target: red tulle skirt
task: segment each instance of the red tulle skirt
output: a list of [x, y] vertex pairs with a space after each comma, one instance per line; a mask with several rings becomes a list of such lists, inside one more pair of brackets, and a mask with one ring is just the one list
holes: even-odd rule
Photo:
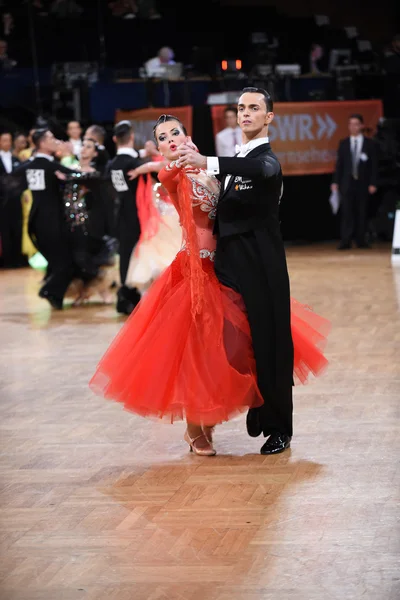
[[[191, 311], [191, 293], [189, 280], [182, 275], [187, 257], [186, 252], [180, 252], [170, 267], [165, 270], [133, 312], [101, 360], [90, 383], [91, 389], [99, 395], [122, 403], [126, 409], [146, 417], [158, 417], [171, 422], [184, 419], [197, 424], [212, 425], [228, 420], [251, 407], [262, 406], [263, 400], [257, 385], [255, 360], [252, 348], [251, 335], [243, 301], [240, 295], [219, 283], [215, 275], [212, 262], [208, 259], [202, 259], [205, 275], [203, 311], [193, 319]], [[296, 301], [292, 301], [292, 328], [295, 351], [295, 378], [305, 384], [310, 372], [317, 375], [328, 363], [321, 352], [330, 323]]]

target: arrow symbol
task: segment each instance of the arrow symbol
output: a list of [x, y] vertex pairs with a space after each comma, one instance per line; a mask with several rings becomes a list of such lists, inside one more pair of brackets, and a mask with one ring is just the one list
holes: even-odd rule
[[316, 118], [319, 128], [317, 134], [317, 139], [321, 139], [325, 133], [327, 138], [331, 138], [333, 134], [337, 127], [335, 121], [327, 114], [325, 114], [325, 120], [318, 114], [316, 114]]
[[321, 139], [321, 138], [327, 129], [327, 126], [325, 122], [320, 116], [319, 114], [316, 114], [316, 119], [319, 126], [319, 128], [317, 134], [317, 139]]
[[331, 118], [329, 114], [325, 114], [328, 130], [327, 134], [328, 138], [328, 139], [332, 137], [333, 134], [337, 128], [336, 122]]

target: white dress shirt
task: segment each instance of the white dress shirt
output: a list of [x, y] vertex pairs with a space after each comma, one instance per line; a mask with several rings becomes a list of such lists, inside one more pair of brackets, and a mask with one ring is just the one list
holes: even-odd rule
[[73, 150], [73, 154], [79, 158], [83, 143], [81, 139], [74, 139], [70, 138], [69, 141], [72, 145]]
[[[257, 147], [261, 145], [269, 143], [269, 137], [263, 138], [258, 138], [251, 140], [237, 148], [238, 152], [237, 157], [242, 158], [244, 157]], [[217, 175], [220, 173], [219, 166], [219, 157], [207, 157], [207, 173], [210, 175]], [[225, 190], [229, 182], [231, 175], [227, 175], [225, 179]]]
[[145, 67], [146, 73], [148, 77], [155, 77], [164, 75], [165, 71], [165, 67], [168, 63], [168, 65], [172, 65], [176, 64], [174, 60], [171, 60], [166, 63], [161, 62], [160, 57], [155, 57], [145, 62]]
[[226, 156], [230, 157], [235, 156], [236, 152], [236, 146], [241, 144], [242, 138], [242, 132], [240, 127], [230, 128], [232, 127], [228, 127], [217, 133], [215, 138], [216, 154], [221, 157]]
[[5, 151], [1, 150], [0, 153], [0, 158], [1, 158], [7, 173], [11, 173], [12, 171], [12, 155], [11, 151]]
[[[361, 133], [357, 136], [350, 136], [350, 148], [352, 160], [352, 174], [355, 179], [358, 179], [358, 167], [364, 141], [364, 137]], [[355, 143], [356, 145], [356, 151], [354, 156]]]
[[119, 155], [123, 155], [123, 154], [132, 156], [133, 158], [137, 158], [139, 157], [139, 153], [133, 148], [129, 147], [122, 147], [118, 149], [116, 154]]
[[353, 152], [354, 144], [356, 140], [357, 142], [357, 162], [358, 162], [360, 158], [360, 154], [362, 153], [362, 149], [364, 141], [364, 136], [361, 134], [357, 136], [350, 136], [350, 142], [351, 152]]

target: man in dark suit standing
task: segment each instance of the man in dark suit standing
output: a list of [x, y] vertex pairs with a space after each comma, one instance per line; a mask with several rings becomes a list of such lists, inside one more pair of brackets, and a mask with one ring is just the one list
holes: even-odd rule
[[369, 248], [366, 238], [369, 197], [377, 191], [377, 153], [374, 141], [365, 137], [363, 133], [364, 123], [362, 115], [354, 114], [349, 117], [349, 130], [350, 136], [341, 141], [338, 149], [336, 167], [331, 187], [332, 191], [340, 192], [341, 216], [341, 239], [338, 249], [342, 250], [351, 249], [353, 238], [359, 248]]
[[261, 454], [275, 454], [283, 451], [290, 446], [292, 431], [293, 342], [291, 333], [289, 280], [279, 218], [279, 204], [282, 193], [282, 175], [280, 163], [272, 151], [268, 137], [268, 126], [274, 117], [272, 100], [268, 92], [260, 88], [245, 88], [239, 98], [238, 111], [238, 123], [242, 130], [243, 143], [238, 155], [234, 157], [204, 157], [188, 146], [182, 147], [180, 163], [206, 169], [210, 174], [222, 175], [221, 190], [216, 217], [215, 230], [217, 241], [215, 271], [220, 282], [241, 294], [246, 308], [250, 326], [256, 363], [258, 384], [264, 400], [263, 407], [250, 409], [247, 416], [247, 428], [249, 435], [256, 437], [262, 433], [268, 438], [261, 449]]
[[14, 172], [21, 163], [19, 159], [12, 154], [12, 135], [8, 131], [0, 135], [0, 229], [1, 238], [3, 266], [6, 268], [16, 268], [23, 267], [28, 265], [26, 258], [22, 254], [22, 208], [21, 199], [22, 187], [20, 186], [13, 189], [7, 189], [5, 182], [5, 176]]
[[107, 171], [111, 178], [112, 184], [117, 194], [118, 200], [118, 212], [116, 230], [119, 243], [120, 269], [120, 278], [121, 286], [118, 292], [117, 301], [117, 312], [124, 314], [130, 314], [138, 303], [141, 297], [138, 290], [128, 288], [125, 284], [131, 254], [140, 237], [140, 226], [136, 203], [136, 194], [138, 179], [130, 180], [127, 172], [135, 169], [142, 163], [137, 152], [134, 148], [134, 134], [132, 124], [128, 121], [121, 121], [115, 125], [113, 139], [117, 148], [116, 156], [110, 161]]

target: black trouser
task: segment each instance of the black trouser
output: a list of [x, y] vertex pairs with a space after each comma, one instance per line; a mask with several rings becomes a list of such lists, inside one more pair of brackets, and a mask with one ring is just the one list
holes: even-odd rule
[[352, 178], [346, 193], [341, 195], [341, 243], [349, 246], [354, 238], [358, 246], [365, 245], [366, 239], [369, 195], [365, 185], [361, 185], [359, 181]]
[[215, 265], [216, 274], [220, 282], [241, 294], [245, 305], [250, 326], [256, 364], [258, 385], [265, 404], [259, 409], [262, 415], [263, 431], [265, 436], [275, 432], [284, 433], [291, 436], [293, 428], [292, 421], [293, 406], [292, 399], [293, 371], [293, 345], [290, 324], [290, 293], [284, 251], [268, 237], [267, 233], [261, 231], [231, 236], [218, 240]]
[[23, 266], [27, 266], [27, 260], [22, 254], [22, 206], [20, 196], [10, 196], [4, 199], [0, 217], [1, 225], [1, 237], [3, 261], [4, 267], [9, 267], [13, 268]]
[[68, 287], [74, 276], [74, 267], [69, 239], [67, 230], [61, 227], [49, 220], [42, 218], [36, 218], [30, 229], [34, 234], [33, 241], [41, 254], [44, 256], [48, 263], [48, 275], [41, 291], [62, 300]]
[[126, 218], [125, 220], [121, 214], [120, 216], [118, 230], [119, 252], [119, 264], [121, 288], [118, 295], [119, 297], [130, 301], [136, 304], [140, 299], [140, 294], [136, 288], [133, 289], [126, 287], [125, 283], [131, 256], [140, 236], [140, 228], [139, 223], [132, 219]]

